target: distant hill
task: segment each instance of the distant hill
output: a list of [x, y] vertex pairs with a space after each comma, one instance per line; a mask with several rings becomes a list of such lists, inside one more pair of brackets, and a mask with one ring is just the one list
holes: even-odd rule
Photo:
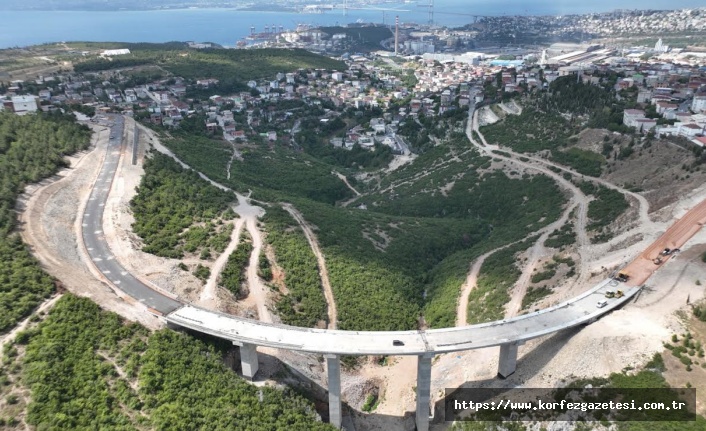
[[0, 4], [0, 10], [117, 10], [139, 10], [162, 9], [168, 8], [175, 9], [191, 7], [234, 7], [242, 4], [242, 2], [230, 0], [213, 1], [209, 0], [121, 0], [109, 1], [81, 0], [3, 0]]
[[301, 49], [278, 49], [270, 48], [264, 49], [242, 50], [213, 48], [207, 49], [190, 49], [186, 44], [175, 42], [156, 44], [143, 43], [139, 44], [123, 43], [96, 44], [96, 46], [110, 46], [110, 48], [129, 48], [132, 54], [106, 59], [96, 56], [73, 64], [76, 72], [87, 72], [146, 65], [155, 65], [186, 79], [215, 78], [223, 81], [238, 82], [246, 82], [252, 79], [268, 78], [279, 72], [289, 72], [302, 68], [316, 68], [336, 70], [346, 70], [345, 63]]

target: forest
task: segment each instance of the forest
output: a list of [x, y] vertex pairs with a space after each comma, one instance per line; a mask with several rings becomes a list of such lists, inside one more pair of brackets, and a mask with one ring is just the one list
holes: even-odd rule
[[77, 430], [83, 429], [191, 431], [196, 429], [257, 431], [266, 430], [334, 430], [317, 418], [313, 405], [292, 391], [250, 385], [225, 366], [222, 359], [233, 346], [207, 337], [200, 340], [189, 335], [169, 330], [163, 330], [152, 333], [138, 324], [124, 322], [117, 314], [103, 311], [89, 300], [68, 294], [59, 300], [44, 321], [18, 335], [16, 344], [6, 349], [12, 353], [2, 366], [2, 374], [12, 381], [20, 381], [29, 388], [31, 395], [26, 418], [27, 423], [39, 430], [50, 429]]
[[214, 236], [215, 230], [212, 224], [210, 229], [197, 226], [187, 230], [191, 226], [198, 223], [208, 223], [219, 217], [234, 217], [233, 211], [227, 211], [234, 197], [231, 193], [220, 190], [201, 178], [195, 171], [184, 169], [170, 157], [154, 152], [151, 157], [146, 159], [144, 165], [145, 173], [137, 189], [137, 193], [130, 203], [135, 219], [132, 230], [144, 240], [143, 251], [164, 257], [177, 258], [183, 257], [185, 251], [191, 251], [217, 243], [222, 250], [227, 243], [221, 236]]
[[613, 132], [632, 133], [631, 129], [623, 124], [623, 110], [635, 107], [637, 92], [637, 86], [618, 92], [619, 98], [616, 98], [614, 87], [620, 75], [613, 72], [609, 72], [603, 75], [594, 76], [598, 79], [598, 86], [591, 83], [576, 82], [574, 76], [560, 77], [551, 83], [548, 92], [542, 94], [534, 103], [537, 108], [545, 112], [553, 112], [570, 113], [572, 118], [579, 116], [587, 118], [586, 126], [594, 128], [603, 128]]
[[393, 36], [392, 31], [386, 26], [369, 26], [361, 27], [347, 26], [345, 27], [337, 26], [331, 27], [322, 27], [319, 29], [330, 36], [341, 33], [346, 34], [348, 41], [359, 50], [376, 50], [380, 49], [380, 44], [383, 40], [388, 39]]
[[0, 112], [0, 333], [6, 332], [27, 315], [55, 290], [54, 282], [40, 267], [20, 238], [18, 233], [12, 231], [16, 226], [16, 214], [14, 210], [17, 199], [26, 184], [32, 183], [55, 174], [59, 168], [66, 166], [65, 156], [88, 147], [91, 133], [87, 127], [76, 124], [73, 116], [58, 114], [41, 114], [21, 116]]
[[555, 79], [549, 86], [549, 91], [542, 93], [535, 103], [542, 111], [548, 112], [569, 112], [573, 115], [593, 114], [597, 110], [601, 109], [605, 106], [610, 106], [614, 99], [615, 94], [612, 87], [617, 81], [617, 75], [607, 76], [600, 79], [602, 85], [593, 85], [589, 83], [577, 82], [575, 75], [569, 75]]
[[386, 167], [392, 159], [392, 149], [388, 146], [376, 143], [373, 151], [364, 148], [356, 144], [350, 150], [342, 148], [333, 147], [326, 136], [317, 136], [315, 129], [300, 133], [299, 137], [302, 143], [302, 148], [309, 154], [328, 164], [351, 168], [363, 167], [367, 169], [378, 169]]
[[276, 301], [276, 309], [283, 322], [291, 325], [305, 327], [314, 327], [321, 322], [327, 322], [327, 307], [323, 292], [316, 258], [301, 228], [291, 216], [280, 207], [272, 205], [267, 210], [263, 220], [267, 231], [266, 239], [274, 250], [276, 261], [284, 273], [284, 283], [288, 291], [287, 295], [283, 295]]

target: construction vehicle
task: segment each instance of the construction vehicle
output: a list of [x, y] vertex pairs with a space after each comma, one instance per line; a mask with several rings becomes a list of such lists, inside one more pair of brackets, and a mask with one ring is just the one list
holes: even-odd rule
[[628, 281], [630, 277], [627, 273], [623, 272], [619, 272], [615, 279], [620, 282], [626, 282]]
[[605, 297], [608, 298], [620, 298], [624, 296], [624, 294], [622, 290], [612, 291], [614, 290], [609, 290], [605, 292]]
[[672, 254], [673, 250], [672, 250], [669, 248], [665, 248], [661, 253], [661, 255], [666, 256], [668, 256]]
[[655, 257], [657, 258], [653, 259], [653, 263], [657, 265], [659, 265], [663, 263], [663, 261], [661, 257]]

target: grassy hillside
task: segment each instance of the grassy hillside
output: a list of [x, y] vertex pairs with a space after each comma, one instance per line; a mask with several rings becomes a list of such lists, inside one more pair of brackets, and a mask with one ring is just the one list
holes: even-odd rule
[[73, 65], [76, 72], [89, 72], [145, 65], [156, 65], [176, 75], [187, 79], [214, 78], [225, 81], [247, 82], [247, 80], [272, 77], [279, 72], [290, 72], [302, 68], [315, 68], [345, 70], [345, 63], [300, 49], [273, 49], [241, 50], [213, 48], [209, 49], [191, 49], [181, 43], [155, 44], [111, 44], [111, 48], [129, 48], [132, 54], [117, 56], [109, 60], [98, 57], [90, 57]]

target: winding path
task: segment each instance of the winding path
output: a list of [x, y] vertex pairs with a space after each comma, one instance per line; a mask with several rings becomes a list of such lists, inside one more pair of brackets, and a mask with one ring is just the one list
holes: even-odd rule
[[[255, 301], [258, 313], [258, 316], [261, 321], [270, 323], [274, 321], [272, 315], [267, 305], [268, 301], [268, 288], [257, 274], [259, 259], [261, 252], [263, 243], [260, 231], [257, 228], [257, 216], [253, 215], [245, 216], [245, 224], [247, 229], [251, 236], [253, 243], [253, 250], [251, 254], [247, 271], [247, 277], [249, 289], [249, 297]], [[239, 195], [239, 201], [242, 197], [241, 205], [243, 203], [248, 206], [245, 198]]]
[[468, 325], [468, 319], [467, 314], [469, 297], [472, 290], [476, 287], [478, 275], [481, 268], [486, 259], [491, 255], [496, 252], [511, 245], [512, 243], [492, 250], [478, 257], [473, 263], [465, 281], [461, 288], [461, 293], [457, 307], [457, 313], [456, 326], [459, 327]]
[[361, 196], [361, 193], [356, 190], [349, 182], [346, 176], [336, 171], [331, 172], [334, 174], [345, 183], [345, 184], [357, 197]]
[[227, 247], [214, 262], [211, 268], [209, 278], [204, 286], [199, 299], [200, 303], [205, 306], [215, 306], [213, 302], [217, 297], [218, 279], [226, 264], [229, 256], [238, 246], [244, 220], [240, 219], [235, 222], [234, 230], [231, 234], [229, 245]]
[[[578, 252], [581, 260], [580, 271], [578, 279], [582, 279], [587, 271], [585, 263], [586, 259], [585, 249], [590, 243], [586, 230], [588, 205], [591, 199], [584, 194], [580, 189], [567, 179], [546, 167], [520, 160], [523, 155], [502, 149], [494, 145], [488, 145], [478, 127], [478, 110], [471, 110], [467, 121], [466, 134], [469, 140], [481, 153], [494, 158], [498, 158], [512, 164], [520, 166], [526, 169], [537, 171], [551, 178], [558, 184], [572, 195], [572, 203], [564, 211], [560, 219], [538, 231], [540, 236], [535, 244], [531, 247], [528, 262], [524, 267], [520, 277], [514, 286], [510, 301], [506, 306], [506, 316], [514, 316], [521, 311], [521, 302], [527, 290], [531, 275], [539, 260], [547, 251], [544, 243], [550, 234], [567, 222], [572, 211], [577, 208], [575, 232], [577, 236]], [[502, 151], [511, 154], [510, 158], [494, 151]], [[468, 296], [461, 295], [461, 300], [466, 302], [465, 307], [467, 307]], [[475, 140], [473, 131], [481, 140], [482, 144]], [[468, 285], [463, 287], [468, 290]], [[459, 303], [459, 308], [464, 305]]]
[[[539, 157], [517, 153], [506, 147], [500, 147], [496, 145], [489, 145], [479, 129], [478, 112], [472, 110], [469, 115], [469, 120], [467, 126], [467, 134], [473, 145], [481, 151], [493, 157], [499, 158], [540, 171], [554, 179], [572, 192], [579, 205], [576, 228], [578, 251], [580, 258], [579, 275], [574, 284], [586, 281], [590, 276], [586, 263], [590, 251], [612, 246], [633, 235], [647, 231], [658, 231], [657, 224], [649, 218], [649, 204], [644, 196], [618, 186], [606, 180], [595, 177], [585, 176], [561, 165]], [[591, 244], [588, 238], [586, 229], [587, 223], [587, 211], [590, 200], [572, 183], [556, 173], [554, 170], [567, 173], [576, 178], [599, 184], [631, 198], [638, 203], [638, 222], [636, 226], [603, 244]], [[473, 139], [473, 130], [481, 140], [482, 144]], [[509, 158], [496, 152], [501, 151], [510, 155]], [[518, 159], [523, 157], [527, 162]]]
[[328, 329], [336, 329], [337, 325], [337, 312], [335, 300], [329, 279], [325, 260], [315, 235], [308, 224], [303, 217], [291, 204], [283, 203], [282, 206], [299, 224], [303, 231], [317, 260], [321, 280], [327, 305], [328, 325]]

